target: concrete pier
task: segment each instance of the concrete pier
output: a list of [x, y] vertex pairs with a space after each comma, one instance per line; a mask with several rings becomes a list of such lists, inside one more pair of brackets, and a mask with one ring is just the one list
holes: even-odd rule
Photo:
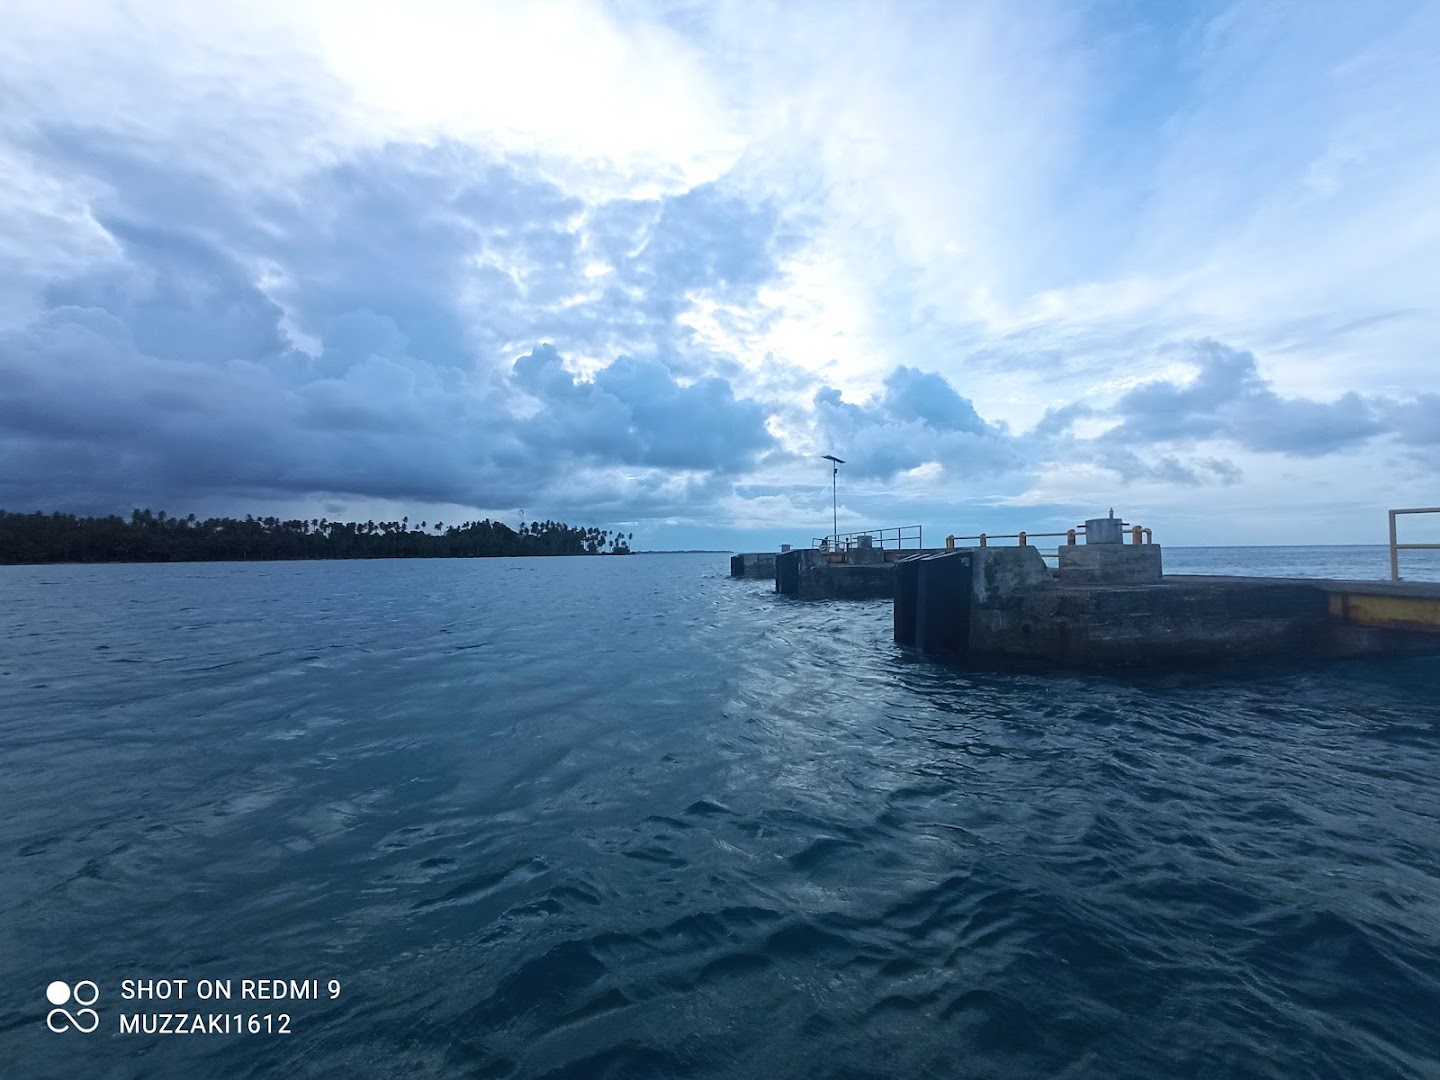
[[810, 547], [781, 553], [776, 560], [775, 580], [777, 593], [804, 599], [891, 599], [894, 595], [896, 566], [904, 559], [928, 553], [923, 549], [883, 550], [876, 548], [853, 548], [846, 551], [830, 551]]
[[894, 612], [896, 642], [939, 655], [1024, 659], [1088, 668], [1155, 666], [1266, 658], [1440, 652], [1440, 584], [1160, 575], [1158, 545], [1114, 545], [1111, 556], [1083, 557], [1067, 564], [1062, 547], [1059, 572], [1051, 572], [1035, 548], [971, 548], [900, 563]]
[[[1150, 530], [1117, 520], [1112, 513], [1059, 533], [1028, 534], [1063, 538], [1052, 569], [1023, 532], [1010, 537], [974, 537], [979, 547], [882, 550], [868, 533], [854, 534], [841, 546], [829, 538], [810, 548], [733, 556], [730, 571], [736, 577], [773, 577], [777, 594], [802, 599], [892, 599], [895, 643], [940, 656], [1003, 658], [1093, 668], [1156, 666], [1281, 657], [1338, 657], [1373, 654], [1440, 653], [1440, 584], [1164, 575], [1162, 547], [1150, 542]], [[990, 546], [986, 540], [1019, 540], [1015, 546]]]

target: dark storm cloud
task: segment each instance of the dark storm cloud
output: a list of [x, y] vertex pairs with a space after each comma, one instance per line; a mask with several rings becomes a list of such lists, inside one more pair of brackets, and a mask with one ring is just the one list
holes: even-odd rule
[[[509, 315], [519, 296], [511, 276], [473, 263], [475, 253], [513, 245], [517, 225], [534, 232], [562, 230], [567, 204], [552, 184], [526, 180], [471, 153], [446, 147], [386, 146], [319, 170], [280, 196], [239, 191], [223, 176], [186, 171], [159, 148], [116, 144], [102, 133], [67, 132], [34, 144], [60, 166], [101, 184], [92, 213], [125, 257], [92, 279], [52, 285], [53, 302], [100, 305], [126, 321], [144, 350], [156, 356], [171, 348], [168, 333], [187, 343], [210, 322], [243, 322], [251, 334], [278, 334], [279, 301], [301, 331], [320, 336], [331, 321], [358, 310], [382, 314], [398, 327], [415, 353], [432, 363], [468, 363], [469, 344], [459, 310], [461, 285], [500, 316], [500, 340], [521, 329]], [[511, 221], [498, 223], [479, 197], [489, 183], [500, 189], [491, 199], [511, 205]], [[223, 339], [213, 342], [203, 358], [211, 361], [225, 352]], [[273, 278], [262, 294], [257, 282], [263, 273]]]
[[1387, 430], [1374, 403], [1352, 392], [1330, 403], [1280, 396], [1259, 373], [1254, 355], [1211, 341], [1191, 345], [1190, 357], [1199, 368], [1194, 380], [1182, 385], [1167, 381], [1151, 381], [1124, 394], [1115, 408], [1123, 423], [1113, 436], [1123, 441], [1159, 441], [1225, 438], [1251, 450], [1279, 452], [1303, 456], [1321, 456], [1373, 437]]
[[[365, 309], [393, 319], [415, 355], [433, 363], [505, 362], [504, 351], [523, 341], [554, 340], [579, 353], [661, 354], [667, 365], [697, 377], [728, 358], [698, 357], [692, 333], [674, 320], [698, 290], [729, 303], [744, 303], [780, 272], [779, 259], [795, 244], [772, 204], [753, 204], [710, 183], [676, 195], [648, 200], [617, 199], [589, 206], [519, 164], [501, 164], [463, 145], [390, 144], [319, 169], [279, 197], [235, 190], [224, 177], [188, 172], [160, 148], [115, 141], [102, 134], [68, 130], [33, 139], [33, 149], [64, 169], [101, 182], [94, 213], [130, 257], [229, 261], [202, 273], [234, 276], [236, 286], [252, 285], [263, 269], [276, 278], [265, 287], [302, 331], [320, 336], [331, 319]], [[597, 281], [585, 276], [592, 261], [605, 272]], [[155, 297], [153, 315], [175, 298]], [[57, 297], [57, 302], [85, 303], [89, 297]], [[186, 241], [202, 243], [199, 250], [183, 251]]]
[[[337, 495], [454, 502], [477, 506], [534, 505], [550, 494], [580, 509], [587, 496], [571, 487], [575, 466], [633, 468], [592, 495], [611, 507], [632, 490], [637, 504], [672, 512], [687, 499], [714, 499], [724, 488], [694, 479], [672, 484], [655, 469], [725, 474], [746, 468], [774, 447], [762, 405], [738, 398], [714, 359], [687, 348], [672, 319], [691, 289], [750, 295], [776, 270], [776, 216], [708, 187], [673, 198], [586, 207], [551, 183], [454, 147], [390, 146], [319, 171], [282, 197], [245, 194], [219, 178], [188, 174], [140, 147], [67, 133], [36, 141], [54, 162], [97, 181], [93, 218], [112, 240], [117, 257], [81, 275], [49, 283], [41, 316], [0, 336], [0, 505], [112, 509], [143, 501], [173, 504], [226, 493], [245, 498]], [[540, 346], [513, 364], [513, 342], [561, 337], [580, 354], [629, 349], [586, 381], [569, 374], [556, 348]], [[584, 271], [597, 255], [608, 262], [610, 285], [597, 291]]]
[[[664, 198], [583, 203], [522, 162], [500, 163], [465, 146], [391, 144], [318, 168], [283, 190], [249, 191], [229, 176], [174, 162], [169, 148], [67, 129], [31, 136], [28, 149], [93, 192], [88, 210], [114, 256], [43, 288], [43, 310], [27, 325], [0, 332], [0, 506], [108, 510], [148, 503], [180, 508], [199, 499], [387, 498], [492, 507], [548, 504], [615, 515], [704, 513], [744, 471], [786, 457], [766, 427], [777, 406], [738, 397], [739, 364], [703, 346], [681, 316], [700, 296], [718, 305], [711, 318], [749, 318], [762, 288], [778, 279], [796, 241], [774, 206], [744, 199], [717, 182]], [[783, 418], [849, 459], [851, 475], [887, 478], [933, 462], [972, 488], [1061, 459], [1090, 462], [1128, 479], [1184, 484], [1234, 482], [1239, 470], [1224, 458], [1186, 458], [1173, 444], [1202, 439], [1314, 457], [1385, 433], [1420, 447], [1440, 442], [1435, 395], [1400, 403], [1349, 395], [1330, 404], [1278, 395], [1249, 354], [1208, 342], [1190, 348], [1199, 373], [1190, 383], [1152, 382], [1127, 392], [1110, 412], [1084, 402], [1054, 409], [1022, 437], [987, 422], [942, 374], [896, 366], [875, 398], [856, 404], [828, 386]], [[809, 375], [771, 360], [762, 385], [812, 389]], [[1097, 439], [1074, 436], [1077, 420], [1116, 419], [1120, 426]]]
[[255, 257], [279, 268], [284, 277], [273, 289], [299, 328], [325, 338], [326, 353], [332, 352], [327, 330], [335, 320], [363, 311], [389, 319], [403, 336], [410, 353], [428, 363], [467, 366], [503, 363], [502, 349], [545, 335], [546, 311], [583, 288], [583, 264], [573, 223], [583, 206], [549, 182], [494, 163], [470, 150], [447, 145], [432, 147], [392, 144], [314, 173], [284, 199], [264, 199], [255, 207], [265, 226]]
[[[98, 309], [58, 309], [23, 335], [0, 335], [0, 379], [9, 391], [0, 397], [0, 497], [10, 506], [46, 500], [85, 508], [102, 506], [107, 496], [151, 499], [157, 492], [191, 499], [226, 490], [251, 497], [332, 493], [477, 505], [506, 505], [531, 501], [579, 463], [723, 472], [745, 468], [773, 444], [760, 406], [736, 399], [725, 381], [711, 378], [683, 387], [658, 362], [621, 358], [587, 383], [573, 379], [552, 347], [522, 357], [509, 380], [491, 380], [421, 364], [408, 356], [371, 356], [348, 367], [343, 375], [288, 382], [274, 367], [253, 363], [201, 365], [139, 354], [123, 325]], [[516, 417], [517, 390], [541, 402], [542, 409], [528, 418]]]
[[[456, 404], [422, 368], [407, 375], [356, 366], [343, 379], [288, 383], [274, 367], [245, 361], [206, 365], [139, 353], [121, 323], [97, 309], [58, 309], [24, 332], [0, 335], [0, 380], [9, 390], [0, 397], [0, 495], [8, 505], [72, 505], [100, 509], [107, 500], [168, 496], [194, 498], [221, 491], [251, 496], [333, 491], [393, 497], [436, 498], [509, 487], [508, 475], [494, 461], [493, 448], [516, 436], [503, 428], [505, 418], [473, 393]], [[328, 394], [356, 403], [344, 423], [318, 421], [316, 401]], [[486, 449], [474, 445], [473, 433], [494, 427], [500, 432]]]
[[139, 352], [160, 359], [202, 364], [239, 360], [270, 360], [290, 350], [279, 328], [282, 310], [258, 289], [232, 259], [201, 239], [164, 227], [139, 224], [102, 215], [96, 219], [118, 245], [126, 260], [125, 265], [54, 284], [45, 293], [51, 309], [75, 308], [104, 311], [123, 326]]
[[592, 382], [578, 381], [567, 372], [558, 353], [548, 344], [517, 360], [512, 380], [519, 388], [546, 403], [546, 410], [535, 420], [557, 440], [563, 440], [574, 453], [602, 461], [673, 468], [736, 471], [753, 465], [759, 454], [775, 445], [765, 425], [766, 413], [756, 403], [737, 400], [725, 379], [707, 378], [682, 387], [668, 367], [654, 360], [622, 357], [598, 372]]
[[778, 216], [772, 208], [754, 208], [711, 183], [664, 201], [644, 248], [625, 262], [627, 281], [645, 290], [657, 315], [674, 316], [687, 291], [707, 287], [744, 296], [777, 275], [777, 245], [772, 242], [778, 227]]

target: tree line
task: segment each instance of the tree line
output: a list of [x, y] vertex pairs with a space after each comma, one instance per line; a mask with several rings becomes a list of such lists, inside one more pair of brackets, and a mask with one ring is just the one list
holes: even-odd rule
[[628, 554], [632, 534], [594, 528], [578, 528], [556, 521], [521, 523], [518, 531], [503, 523], [486, 520], [451, 524], [423, 521], [413, 525], [407, 516], [397, 521], [336, 522], [321, 518], [284, 520], [274, 517], [217, 518], [173, 517], [164, 512], [137, 509], [129, 516], [86, 517], [57, 513], [17, 513], [0, 510], [0, 563], [221, 561], [254, 560], [539, 556]]

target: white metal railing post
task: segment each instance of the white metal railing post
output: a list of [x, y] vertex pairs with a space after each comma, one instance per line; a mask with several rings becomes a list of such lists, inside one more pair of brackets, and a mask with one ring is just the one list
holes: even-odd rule
[[1392, 508], [1388, 514], [1390, 558], [1391, 580], [1398, 581], [1400, 577], [1399, 572], [1397, 539], [1397, 512]]
[[1399, 508], [1389, 510], [1389, 534], [1391, 569], [1391, 580], [1400, 580], [1398, 554], [1402, 550], [1440, 550], [1440, 543], [1398, 543], [1397, 526], [1397, 516], [1403, 514], [1440, 514], [1440, 507], [1415, 507], [1413, 508]]

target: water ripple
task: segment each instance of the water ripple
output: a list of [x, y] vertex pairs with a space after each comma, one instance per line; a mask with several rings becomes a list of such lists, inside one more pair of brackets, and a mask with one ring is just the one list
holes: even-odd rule
[[[927, 662], [892, 646], [888, 604], [790, 603], [762, 583], [726, 580], [721, 557], [639, 557], [592, 560], [7, 568], [0, 579], [9, 642], [0, 658], [0, 737], [7, 777], [0, 794], [0, 1023], [15, 1076], [864, 1077], [1440, 1077], [1440, 693], [1440, 663], [1424, 660], [1121, 678], [967, 670]], [[43, 986], [67, 972], [102, 985], [113, 1033], [121, 978], [340, 978], [342, 998], [294, 1007], [296, 1033], [286, 1039], [51, 1036], [43, 1027]]]

